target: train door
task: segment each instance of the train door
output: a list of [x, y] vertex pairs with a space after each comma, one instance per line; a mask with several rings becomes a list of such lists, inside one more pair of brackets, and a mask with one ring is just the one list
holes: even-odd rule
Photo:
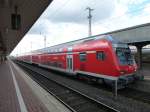
[[67, 70], [70, 72], [74, 71], [73, 70], [73, 55], [67, 55]]

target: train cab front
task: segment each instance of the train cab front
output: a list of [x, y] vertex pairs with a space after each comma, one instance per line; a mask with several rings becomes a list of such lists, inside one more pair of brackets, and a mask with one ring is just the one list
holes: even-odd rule
[[116, 56], [117, 58], [118, 68], [118, 72], [119, 76], [118, 79], [118, 83], [120, 83], [124, 85], [126, 85], [135, 81], [136, 80], [137, 66], [135, 62], [134, 58], [131, 53], [131, 51], [128, 46], [127, 44], [122, 44], [118, 45], [115, 49]]

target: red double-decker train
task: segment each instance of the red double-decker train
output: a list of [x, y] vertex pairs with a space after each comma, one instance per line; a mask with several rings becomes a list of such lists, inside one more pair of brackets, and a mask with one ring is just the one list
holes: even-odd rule
[[135, 79], [137, 68], [137, 66], [131, 54], [131, 52], [128, 45], [124, 43], [119, 42], [114, 39], [109, 35], [102, 35], [100, 36], [95, 36], [74, 41], [61, 44], [46, 48], [33, 51], [24, 55], [18, 57], [18, 60], [21, 60], [25, 62], [37, 64], [39, 66], [40, 66], [60, 71], [68, 73], [72, 75], [74, 75], [88, 78], [93, 80], [100, 81], [110, 82], [115, 81], [121, 84], [121, 85], [125, 85], [131, 82]]

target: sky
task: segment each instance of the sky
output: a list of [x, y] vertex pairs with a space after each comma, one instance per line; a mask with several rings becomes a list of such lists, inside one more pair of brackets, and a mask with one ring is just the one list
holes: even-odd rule
[[17, 55], [32, 51], [32, 50], [44, 48], [44, 38], [46, 38], [46, 45], [47, 47], [74, 40], [84, 38], [88, 36], [88, 10], [85, 9], [88, 7], [95, 9], [91, 12], [92, 16], [92, 35], [95, 35], [107, 32], [125, 28], [141, 24], [148, 23], [150, 22], [150, 0], [53, 0], [53, 1], [43, 13], [40, 17], [35, 23], [29, 31], [23, 38], [15, 48], [11, 54], [12, 55]]

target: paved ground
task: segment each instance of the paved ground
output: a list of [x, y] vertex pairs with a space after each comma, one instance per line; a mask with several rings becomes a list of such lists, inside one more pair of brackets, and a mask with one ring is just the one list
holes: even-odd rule
[[10, 61], [7, 61], [0, 64], [0, 112], [70, 112], [65, 106], [52, 96], [43, 89], [34, 81], [28, 76], [17, 66]]
[[17, 99], [16, 92], [14, 88], [15, 88], [14, 86], [12, 77], [10, 76], [11, 72], [7, 63], [4, 63], [0, 64], [0, 112], [20, 112], [20, 110], [18, 100], [15, 99]]
[[34, 81], [26, 74], [17, 66], [14, 64], [13, 64], [15, 69], [17, 70], [20, 75], [21, 73], [21, 78], [22, 76], [25, 82], [31, 89], [35, 97], [36, 96], [37, 96], [47, 109], [51, 112], [70, 112], [70, 110], [69, 110], [57, 100], [51, 95], [42, 88]]

